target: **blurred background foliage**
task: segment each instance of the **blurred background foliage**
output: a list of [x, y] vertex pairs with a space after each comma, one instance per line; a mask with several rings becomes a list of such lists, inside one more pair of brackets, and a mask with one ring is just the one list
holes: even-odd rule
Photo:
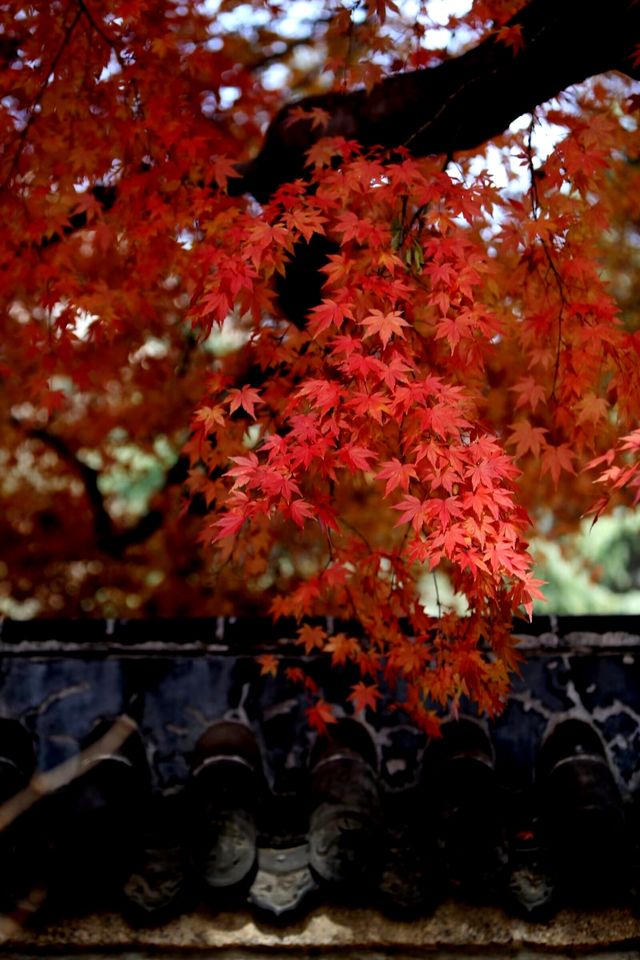
[[564, 614], [605, 613], [640, 614], [640, 512], [619, 507], [612, 515], [600, 518], [594, 526], [590, 520], [582, 521], [579, 531], [551, 541], [537, 538], [532, 541], [531, 547], [537, 562], [537, 575], [548, 581], [544, 591], [547, 597], [547, 603], [536, 602], [533, 612]]

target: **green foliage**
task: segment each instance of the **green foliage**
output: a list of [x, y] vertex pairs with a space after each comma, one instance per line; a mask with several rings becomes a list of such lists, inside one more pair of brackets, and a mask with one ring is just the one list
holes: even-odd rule
[[533, 612], [543, 614], [554, 613], [563, 614], [605, 613], [640, 614], [640, 511], [619, 508], [610, 516], [602, 517], [594, 524], [589, 520], [584, 520], [578, 532], [552, 541], [535, 538], [531, 544], [538, 576], [548, 581], [545, 588], [546, 602], [536, 601]]

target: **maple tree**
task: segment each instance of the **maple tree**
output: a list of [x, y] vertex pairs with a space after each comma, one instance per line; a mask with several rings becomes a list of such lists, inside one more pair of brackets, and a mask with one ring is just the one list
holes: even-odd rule
[[[634, 266], [638, 248], [638, 98], [633, 81], [640, 62], [640, 4], [623, 0], [589, 11], [575, 0], [474, 0], [442, 24], [441, 4], [330, 1], [298, 21], [286, 1], [41, 0], [0, 5], [2, 270], [3, 336], [0, 348], [2, 485], [2, 588], [9, 609], [43, 614], [148, 615], [268, 612], [301, 620], [324, 614], [361, 622], [362, 637], [302, 623], [298, 638], [304, 654], [325, 651], [336, 665], [355, 664], [362, 678], [352, 687], [353, 710], [375, 709], [382, 677], [425, 731], [434, 732], [438, 713], [467, 697], [490, 714], [501, 708], [517, 656], [511, 633], [514, 613], [529, 614], [541, 591], [526, 545], [533, 524], [556, 532], [615, 503], [640, 500], [640, 338]], [[424, 575], [447, 577], [466, 609], [427, 614], [416, 585]], [[141, 456], [159, 475], [137, 515], [129, 513], [115, 481], [132, 482]], [[290, 666], [286, 675], [310, 694], [309, 719], [320, 729], [336, 718], [309, 677]], [[265, 654], [259, 670], [271, 675], [279, 664]]]

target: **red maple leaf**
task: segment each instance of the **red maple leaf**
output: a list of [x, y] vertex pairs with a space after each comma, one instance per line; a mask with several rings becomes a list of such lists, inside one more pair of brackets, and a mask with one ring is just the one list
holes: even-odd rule
[[387, 461], [382, 464], [382, 468], [376, 475], [376, 479], [381, 480], [386, 479], [385, 496], [388, 496], [392, 491], [398, 487], [405, 491], [408, 490], [411, 478], [417, 479], [417, 474], [415, 468], [412, 464], [402, 463], [395, 457], [391, 461]]
[[367, 327], [367, 331], [364, 335], [365, 338], [372, 335], [377, 334], [380, 338], [385, 348], [390, 339], [394, 334], [404, 339], [403, 327], [409, 327], [408, 323], [398, 311], [393, 311], [386, 313], [378, 309], [374, 309], [361, 321], [361, 325]]
[[239, 389], [233, 389], [229, 390], [228, 399], [230, 413], [232, 413], [241, 407], [255, 420], [255, 404], [262, 402], [259, 393], [255, 388], [246, 385]]
[[311, 706], [306, 708], [305, 712], [309, 725], [323, 735], [328, 732], [328, 725], [336, 723], [337, 720], [330, 705], [320, 698]]
[[314, 507], [303, 499], [291, 500], [289, 507], [289, 514], [291, 518], [299, 527], [303, 527], [306, 519], [313, 519], [316, 515]]
[[374, 711], [376, 710], [377, 702], [381, 697], [380, 692], [376, 686], [359, 682], [351, 687], [352, 691], [349, 698], [354, 705], [356, 712], [363, 712], [367, 707]]
[[229, 158], [224, 156], [217, 156], [213, 161], [212, 168], [212, 175], [214, 180], [222, 190], [226, 190], [229, 178], [239, 178], [241, 174], [237, 167], [237, 163]]
[[548, 432], [546, 428], [538, 427], [534, 427], [529, 420], [518, 420], [513, 426], [509, 441], [511, 444], [515, 443], [516, 447], [515, 456], [519, 458], [531, 450], [534, 456], [538, 457], [542, 448], [545, 443], [545, 437]]
[[350, 306], [344, 303], [340, 304], [330, 298], [325, 298], [320, 305], [314, 308], [309, 312], [310, 324], [314, 336], [316, 337], [333, 325], [339, 329], [346, 318], [353, 319], [353, 314]]
[[566, 443], [556, 446], [547, 445], [544, 451], [542, 459], [542, 475], [550, 473], [554, 484], [557, 488], [562, 470], [574, 475], [576, 473], [573, 463], [575, 456], [568, 443]]

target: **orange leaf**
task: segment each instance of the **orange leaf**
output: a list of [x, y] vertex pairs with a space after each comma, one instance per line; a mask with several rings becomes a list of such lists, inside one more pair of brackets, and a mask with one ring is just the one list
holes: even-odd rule
[[301, 644], [307, 654], [311, 653], [315, 650], [323, 650], [325, 646], [327, 638], [326, 630], [319, 626], [312, 626], [305, 622], [298, 630], [298, 635], [297, 642]]
[[351, 687], [352, 692], [348, 698], [353, 702], [356, 712], [364, 711], [368, 707], [375, 712], [377, 701], [382, 697], [376, 686], [364, 684], [363, 682], [359, 682]]
[[261, 668], [260, 673], [261, 676], [271, 675], [275, 677], [277, 674], [279, 663], [278, 659], [274, 655], [268, 654], [257, 656], [256, 659]]

